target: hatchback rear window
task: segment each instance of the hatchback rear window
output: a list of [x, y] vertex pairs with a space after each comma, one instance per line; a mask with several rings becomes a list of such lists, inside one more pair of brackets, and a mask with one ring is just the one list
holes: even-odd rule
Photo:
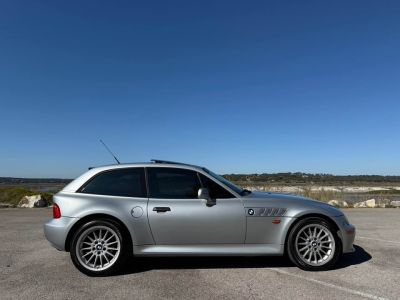
[[107, 171], [98, 175], [93, 178], [80, 189], [79, 192], [84, 193], [90, 194], [109, 195], [115, 196], [138, 197], [147, 197], [144, 170], [143, 168], [131, 168], [129, 169], [122, 169]]

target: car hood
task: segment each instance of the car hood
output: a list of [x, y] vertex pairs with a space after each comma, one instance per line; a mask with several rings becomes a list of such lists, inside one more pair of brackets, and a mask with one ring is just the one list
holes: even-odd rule
[[287, 211], [285, 216], [298, 217], [304, 214], [311, 213], [322, 213], [329, 216], [340, 216], [344, 214], [341, 210], [323, 202], [312, 199], [291, 194], [278, 193], [272, 192], [266, 192], [254, 191], [247, 195], [241, 197], [242, 200], [246, 208], [268, 207], [269, 208], [285, 208]]

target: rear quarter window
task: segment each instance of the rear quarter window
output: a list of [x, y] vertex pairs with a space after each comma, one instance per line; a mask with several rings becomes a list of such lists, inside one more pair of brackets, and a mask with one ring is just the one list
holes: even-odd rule
[[109, 195], [114, 196], [137, 197], [147, 197], [144, 170], [143, 168], [130, 168], [128, 169], [122, 169], [106, 171], [95, 176], [86, 183], [78, 192], [88, 194]]

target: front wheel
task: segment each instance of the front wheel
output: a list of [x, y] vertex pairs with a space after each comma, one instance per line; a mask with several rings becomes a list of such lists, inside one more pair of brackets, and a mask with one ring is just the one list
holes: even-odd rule
[[321, 271], [329, 269], [336, 263], [342, 252], [342, 246], [341, 241], [336, 232], [335, 228], [328, 222], [323, 219], [317, 218], [307, 218], [298, 222], [291, 231], [288, 238], [288, 254], [291, 261], [303, 270], [314, 271]]
[[72, 240], [70, 250], [71, 248], [70, 255], [75, 266], [83, 273], [90, 276], [105, 276], [114, 273], [121, 268], [128, 256], [128, 244], [127, 240], [123, 235], [121, 230], [117, 225], [107, 220], [94, 220], [85, 224], [77, 230]]

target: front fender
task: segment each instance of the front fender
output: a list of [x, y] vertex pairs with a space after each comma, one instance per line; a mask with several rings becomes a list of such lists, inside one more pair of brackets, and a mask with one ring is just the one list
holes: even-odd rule
[[[246, 243], [253, 244], [259, 243], [274, 244], [285, 244], [287, 234], [294, 223], [300, 218], [307, 216], [322, 216], [328, 218], [337, 224], [336, 217], [344, 215], [342, 211], [330, 205], [314, 200], [293, 195], [260, 193], [257, 195], [269, 196], [264, 198], [244, 198], [245, 207], [245, 211], [247, 218], [247, 224]], [[254, 211], [253, 216], [248, 213], [249, 209]], [[274, 220], [279, 220], [281, 223], [273, 223]], [[268, 211], [269, 214], [263, 213]]]
[[325, 203], [317, 201], [299, 201], [299, 203], [288, 207], [285, 216], [296, 218], [299, 218], [305, 215], [313, 214], [317, 214], [326, 216], [331, 218], [341, 216], [343, 215], [343, 212], [339, 209], [335, 207]]

